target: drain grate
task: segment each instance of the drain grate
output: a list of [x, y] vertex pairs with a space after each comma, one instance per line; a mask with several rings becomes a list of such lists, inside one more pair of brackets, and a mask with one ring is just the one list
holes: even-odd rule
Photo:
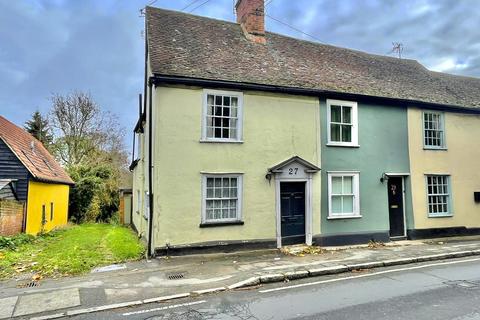
[[26, 288], [37, 287], [41, 284], [37, 281], [27, 281], [29, 282], [24, 282], [19, 284], [18, 283], [16, 287], [19, 288]]
[[185, 275], [185, 272], [177, 272], [179, 273], [174, 273], [170, 274], [167, 276], [169, 280], [176, 280], [183, 279]]

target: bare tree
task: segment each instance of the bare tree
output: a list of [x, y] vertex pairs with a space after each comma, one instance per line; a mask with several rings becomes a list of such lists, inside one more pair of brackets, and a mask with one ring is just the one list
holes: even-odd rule
[[107, 112], [103, 112], [98, 105], [88, 93], [77, 91], [65, 95], [55, 94], [51, 96], [52, 106], [51, 116], [53, 128], [56, 129], [57, 137], [54, 147], [54, 151], [56, 155], [67, 167], [77, 165], [83, 163], [95, 163], [113, 160], [120, 166], [125, 165], [126, 161], [126, 155], [123, 141], [124, 133], [118, 122], [117, 117]]

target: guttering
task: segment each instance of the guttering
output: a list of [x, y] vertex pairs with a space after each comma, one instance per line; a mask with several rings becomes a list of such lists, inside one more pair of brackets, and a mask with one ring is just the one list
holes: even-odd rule
[[322, 96], [335, 99], [373, 100], [379, 103], [385, 103], [397, 106], [413, 106], [425, 109], [429, 109], [451, 111], [462, 113], [476, 114], [480, 114], [480, 108], [466, 107], [456, 105], [433, 103], [411, 99], [394, 98], [378, 96], [350, 93], [327, 90], [280, 86], [251, 83], [230, 81], [183, 77], [155, 74], [150, 77], [150, 81], [156, 85], [160, 84], [185, 85], [214, 88], [232, 89], [261, 91], [268, 92], [317, 97]]
[[148, 126], [148, 134], [149, 138], [148, 149], [149, 156], [148, 157], [148, 171], [149, 207], [148, 232], [148, 246], [147, 251], [148, 257], [152, 257], [152, 245], [153, 223], [153, 191], [152, 193], [153, 188], [152, 165], [153, 167], [152, 154], [152, 129], [153, 125], [152, 110], [153, 110], [152, 105], [152, 87], [154, 84], [150, 82], [148, 86], [149, 94], [149, 99], [148, 106], [149, 110], [148, 113], [149, 117]]

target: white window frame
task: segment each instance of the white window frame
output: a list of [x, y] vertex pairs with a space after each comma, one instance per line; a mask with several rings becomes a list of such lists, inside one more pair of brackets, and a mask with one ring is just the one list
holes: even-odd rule
[[[423, 132], [422, 130], [423, 143], [424, 149], [433, 150], [447, 150], [446, 141], [445, 116], [444, 112], [427, 110], [429, 111], [423, 111], [422, 114], [422, 126]], [[436, 115], [440, 117], [440, 120], [441, 130], [437, 130], [435, 131], [440, 131], [443, 133], [442, 140], [442, 145], [440, 146], [427, 145], [426, 142], [426, 134], [425, 119], [425, 115], [427, 114], [432, 114]], [[432, 130], [433, 129], [429, 129], [427, 130]]]
[[[233, 222], [242, 222], [242, 214], [243, 192], [243, 175], [236, 173], [206, 173], [202, 175], [202, 205], [201, 224], [217, 224]], [[207, 190], [207, 178], [237, 178], [237, 213], [236, 218], [208, 220], [206, 212]]]
[[[425, 184], [426, 200], [426, 204], [427, 214], [429, 218], [453, 217], [453, 207], [451, 181], [451, 176], [448, 174], [425, 174]], [[443, 194], [438, 193], [434, 194], [430, 194], [428, 190], [428, 177], [442, 177], [446, 178], [447, 182], [447, 188], [448, 194]], [[447, 212], [443, 212], [439, 213], [430, 212], [430, 206], [429, 197], [431, 196], [447, 196]]]
[[[327, 172], [328, 178], [328, 219], [334, 219], [357, 218], [361, 218], [360, 209], [360, 193], [359, 189], [360, 179], [360, 173], [357, 171], [337, 171], [333, 172]], [[354, 200], [353, 203], [353, 213], [333, 213], [332, 210], [332, 181], [334, 177], [352, 177], [352, 184]]]
[[[353, 101], [335, 100], [331, 99], [327, 99], [327, 145], [332, 146], [355, 147], [359, 147], [358, 142], [358, 103]], [[352, 124], [352, 130], [351, 134], [352, 140], [351, 142], [333, 141], [331, 139], [331, 105], [338, 105], [352, 108], [351, 116]]]
[[[217, 90], [203, 89], [202, 123], [201, 142], [213, 142], [236, 143], [243, 143], [243, 93], [236, 91], [229, 91]], [[220, 95], [234, 97], [238, 98], [237, 123], [237, 136], [235, 139], [229, 138], [217, 138], [207, 137], [207, 122], [208, 102], [208, 98], [207, 98], [209, 94], [216, 95]]]

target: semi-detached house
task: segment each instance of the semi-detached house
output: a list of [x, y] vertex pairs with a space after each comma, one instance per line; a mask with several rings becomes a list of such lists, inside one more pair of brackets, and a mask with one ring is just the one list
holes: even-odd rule
[[422, 238], [439, 235], [480, 233], [480, 173], [478, 169], [480, 125], [480, 79], [431, 72], [416, 61], [376, 55], [297, 39], [264, 31], [264, 3], [260, 0], [239, 0], [236, 5], [237, 23], [218, 20], [150, 7], [146, 7], [145, 88], [135, 132], [133, 171], [133, 225], [148, 242], [150, 252], [160, 254], [209, 248], [276, 247], [296, 243], [331, 245], [409, 238]]

